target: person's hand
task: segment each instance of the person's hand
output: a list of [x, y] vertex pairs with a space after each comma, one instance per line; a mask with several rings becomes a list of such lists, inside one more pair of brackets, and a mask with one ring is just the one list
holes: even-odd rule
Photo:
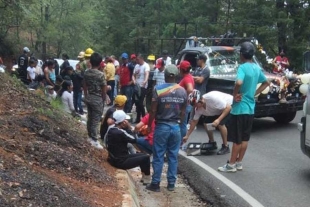
[[106, 97], [106, 102], [105, 100], [106, 104], [110, 104], [111, 102], [111, 101], [108, 95]]
[[145, 80], [142, 84], [143, 88], [144, 86], [145, 88], [146, 82]]
[[214, 121], [212, 124], [213, 127], [217, 127], [219, 125], [220, 121], [217, 119], [215, 120]]
[[148, 126], [148, 130], [147, 128], [148, 134], [151, 133], [151, 126]]
[[182, 143], [186, 143], [189, 137], [188, 136], [184, 136], [182, 140]]
[[236, 94], [234, 97], [234, 101], [236, 102], [240, 102], [242, 99], [242, 94]]

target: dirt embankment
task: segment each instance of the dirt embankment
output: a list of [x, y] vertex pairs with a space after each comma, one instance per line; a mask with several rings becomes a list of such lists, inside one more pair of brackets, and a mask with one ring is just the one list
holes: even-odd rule
[[111, 167], [106, 162], [106, 154], [102, 151], [97, 150], [90, 147], [86, 140], [86, 130], [84, 125], [80, 125], [77, 121], [70, 117], [61, 113], [52, 107], [41, 97], [34, 92], [27, 91], [17, 80], [13, 79], [6, 74], [0, 74], [0, 206], [33, 206], [37, 207], [42, 206], [60, 206], [67, 207], [72, 206], [76, 207], [95, 206], [121, 206], [122, 196], [122, 191], [117, 187], [117, 183], [114, 177], [115, 169]]

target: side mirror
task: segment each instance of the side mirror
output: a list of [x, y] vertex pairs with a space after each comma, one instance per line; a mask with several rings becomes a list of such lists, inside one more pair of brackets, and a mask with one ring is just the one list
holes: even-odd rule
[[303, 56], [303, 67], [304, 71], [309, 72], [310, 72], [310, 51], [308, 51], [304, 53]]

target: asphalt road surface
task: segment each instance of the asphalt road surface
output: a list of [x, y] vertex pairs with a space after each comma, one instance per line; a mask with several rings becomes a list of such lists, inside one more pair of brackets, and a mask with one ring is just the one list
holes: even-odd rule
[[[303, 154], [300, 149], [300, 139], [296, 124], [300, 121], [301, 115], [301, 111], [291, 123], [284, 125], [277, 124], [272, 118], [255, 119], [252, 133], [247, 152], [243, 161], [243, 170], [236, 173], [224, 173], [216, 172], [218, 167], [224, 165], [229, 158], [230, 154], [222, 155], [210, 154], [212, 155], [192, 156], [186, 157], [180, 156], [179, 170], [185, 176], [196, 191], [203, 198], [217, 206], [255, 206], [278, 207], [306, 207], [310, 206], [310, 159]], [[202, 127], [200, 126], [191, 135], [189, 142], [207, 142], [207, 136]], [[215, 136], [219, 149], [222, 142], [219, 132], [215, 131]]]

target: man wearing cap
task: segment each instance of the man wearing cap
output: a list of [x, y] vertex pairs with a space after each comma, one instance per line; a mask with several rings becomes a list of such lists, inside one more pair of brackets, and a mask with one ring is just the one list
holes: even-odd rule
[[87, 66], [84, 58], [85, 54], [84, 50], [83, 52], [82, 50], [78, 55], [77, 57], [79, 61], [76, 65], [76, 71], [82, 74], [82, 76], [87, 68]]
[[27, 81], [27, 70], [28, 66], [29, 56], [30, 51], [28, 47], [24, 47], [23, 50], [23, 54], [19, 56], [18, 60], [18, 64], [19, 74], [21, 80], [26, 83]]
[[[123, 53], [121, 56], [122, 60], [122, 63], [119, 70], [120, 80], [120, 90], [121, 94], [126, 96], [127, 97], [127, 101], [125, 105], [124, 110], [126, 113], [130, 113], [131, 111], [132, 104], [133, 88], [133, 84], [132, 77], [134, 68], [134, 64], [128, 62], [128, 55], [127, 53]], [[134, 57], [133, 54], [132, 57]]]
[[[166, 65], [171, 65], [172, 63], [171, 57], [168, 56], [168, 51], [167, 50], [163, 50], [162, 53], [162, 57], [158, 59], [157, 61], [160, 59], [162, 59], [163, 60], [165, 65], [168, 66]], [[157, 62], [155, 63], [157, 64]]]
[[152, 165], [154, 171], [151, 184], [146, 187], [146, 189], [157, 192], [160, 192], [160, 187], [161, 175], [164, 162], [164, 154], [167, 153], [168, 163], [168, 170], [167, 177], [168, 183], [167, 187], [169, 191], [173, 191], [175, 186], [177, 175], [178, 157], [178, 153], [181, 142], [180, 126], [179, 124], [184, 118], [187, 101], [187, 94], [184, 88], [175, 83], [179, 73], [178, 68], [174, 65], [168, 65], [165, 70], [165, 84], [159, 85], [155, 87], [153, 94], [150, 116], [148, 124], [148, 130], [151, 131], [152, 122], [155, 118], [155, 127], [153, 145], [153, 160]]
[[136, 143], [136, 139], [131, 130], [131, 126], [126, 119], [126, 114], [123, 110], [118, 110], [113, 113], [113, 118], [115, 125], [111, 126], [108, 130], [106, 137], [106, 144], [108, 152], [108, 162], [113, 166], [117, 168], [125, 170], [133, 168], [139, 166], [141, 170], [142, 174], [142, 181], [144, 185], [149, 184], [151, 179], [150, 170], [150, 160], [149, 155], [143, 153], [129, 154], [127, 147], [128, 144]]
[[[182, 79], [179, 84], [181, 86], [186, 90], [188, 96], [194, 89], [195, 85], [193, 77], [190, 73], [191, 67], [192, 69], [190, 62], [183, 60], [180, 64], [179, 66], [180, 72]], [[181, 136], [183, 137], [185, 136], [187, 131], [187, 127], [188, 117], [192, 109], [192, 107], [189, 103], [186, 108], [185, 118], [182, 122], [180, 128], [181, 126]]]
[[103, 73], [98, 70], [102, 61], [102, 56], [98, 53], [93, 53], [90, 57], [90, 61], [92, 68], [85, 71], [84, 76], [84, 82], [83, 86], [86, 106], [87, 106], [88, 115], [87, 124], [87, 129], [90, 143], [97, 149], [104, 149], [98, 140], [98, 126], [100, 122], [102, 115], [104, 107], [104, 103], [107, 97], [106, 93], [107, 89], [106, 81]]
[[207, 58], [206, 55], [202, 54], [197, 57], [197, 62], [198, 68], [196, 68], [192, 74], [195, 84], [195, 89], [199, 90], [201, 94], [205, 94], [206, 92], [206, 88], [210, 75], [210, 71], [206, 63]]
[[153, 81], [153, 85], [155, 86], [160, 85], [165, 83], [165, 76], [164, 71], [165, 67], [165, 63], [163, 59], [158, 59], [156, 62], [156, 66], [155, 66], [156, 68], [154, 72]]

